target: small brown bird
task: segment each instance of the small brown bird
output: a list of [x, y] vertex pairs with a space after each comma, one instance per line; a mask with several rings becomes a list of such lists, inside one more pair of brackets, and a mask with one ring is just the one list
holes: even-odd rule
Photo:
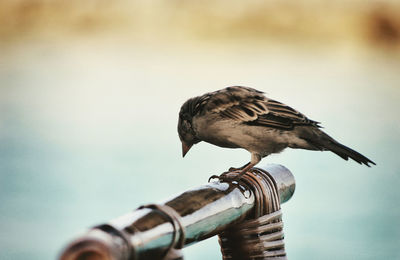
[[237, 86], [226, 88], [187, 100], [182, 106], [179, 114], [178, 131], [179, 137], [182, 143], [182, 152], [183, 158], [191, 147], [198, 142], [203, 141], [222, 147], [231, 148], [243, 148], [251, 153], [251, 161], [240, 168], [239, 177], [258, 163], [262, 158], [274, 153], [278, 153], [288, 147], [322, 151], [331, 151], [347, 161], [349, 157], [358, 163], [367, 165], [375, 163], [359, 153], [341, 144], [322, 131], [318, 122], [311, 120], [296, 110], [284, 104], [266, 97], [262, 92], [252, 88]]

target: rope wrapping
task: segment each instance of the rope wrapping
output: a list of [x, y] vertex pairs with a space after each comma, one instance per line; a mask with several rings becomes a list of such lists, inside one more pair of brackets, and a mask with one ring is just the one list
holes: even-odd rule
[[148, 208], [156, 210], [166, 217], [167, 217], [169, 222], [173, 225], [173, 231], [172, 235], [173, 237], [171, 243], [165, 253], [163, 260], [184, 260], [181, 248], [183, 248], [185, 241], [185, 230], [181, 222], [181, 216], [171, 207], [167, 205], [155, 204], [142, 205], [139, 209], [144, 208]]
[[[230, 228], [219, 234], [219, 242], [224, 260], [257, 260], [268, 259], [279, 260], [287, 259], [284, 244], [284, 238], [282, 217], [282, 213], [280, 209], [280, 202], [277, 185], [272, 177], [267, 172], [257, 168], [254, 168], [244, 174], [240, 180], [242, 182], [253, 191], [255, 198], [255, 204], [254, 215], [241, 223]], [[227, 172], [220, 176], [225, 180], [234, 179], [238, 174], [234, 172]]]

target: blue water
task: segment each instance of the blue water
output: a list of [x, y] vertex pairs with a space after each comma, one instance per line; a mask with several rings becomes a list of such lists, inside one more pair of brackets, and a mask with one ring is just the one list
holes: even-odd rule
[[[163, 200], [189, 188], [205, 183], [209, 176], [246, 163], [250, 157], [246, 151], [224, 149], [202, 143], [192, 148], [185, 159], [181, 158], [180, 144], [176, 131], [177, 116], [180, 106], [187, 98], [230, 85], [247, 85], [267, 92], [269, 96], [293, 106], [313, 119], [321, 122], [327, 132], [338, 140], [364, 154], [378, 164], [371, 168], [345, 161], [331, 153], [290, 150], [264, 159], [263, 163], [281, 163], [295, 174], [297, 187], [293, 198], [283, 206], [286, 248], [289, 259], [400, 259], [400, 162], [398, 152], [400, 145], [400, 61], [384, 53], [334, 49], [301, 49], [258, 46], [250, 50], [240, 46], [136, 46], [120, 43], [99, 43], [84, 41], [72, 43], [34, 43], [18, 45], [5, 50], [0, 67], [0, 259], [54, 259], [67, 242], [86, 228], [119, 216], [143, 204]], [[217, 240], [213, 238], [184, 250], [186, 259], [220, 259]]]

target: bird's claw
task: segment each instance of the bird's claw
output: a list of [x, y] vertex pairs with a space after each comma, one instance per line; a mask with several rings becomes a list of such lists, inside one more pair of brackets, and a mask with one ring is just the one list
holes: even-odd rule
[[[241, 173], [240, 169], [231, 167], [228, 171], [224, 172], [220, 175], [213, 175], [209, 177], [208, 182], [213, 179], [218, 179], [219, 181], [226, 182], [232, 182], [236, 181], [236, 182], [240, 180]], [[233, 176], [228, 176], [229, 173], [237, 173], [237, 175], [232, 177]]]
[[209, 177], [208, 182], [209, 182], [213, 179], [217, 179], [221, 182], [232, 182], [233, 180], [233, 178], [232, 177], [228, 177], [225, 173], [220, 174], [222, 175], [213, 175]]
[[220, 179], [220, 176], [216, 175], [213, 175], [209, 177], [208, 182], [209, 182], [213, 179]]
[[[243, 186], [238, 184], [240, 180], [242, 175], [240, 170], [235, 170], [233, 171], [229, 171], [225, 172], [220, 175], [213, 175], [209, 177], [208, 182], [209, 182], [213, 179], [217, 179], [220, 181], [218, 182], [223, 182], [231, 184], [236, 184], [237, 186], [241, 191], [241, 192], [245, 192], [246, 190], [247, 189]], [[227, 175], [230, 173], [237, 173], [236, 176], [231, 176]], [[229, 170], [230, 170], [233, 168], [231, 167]]]

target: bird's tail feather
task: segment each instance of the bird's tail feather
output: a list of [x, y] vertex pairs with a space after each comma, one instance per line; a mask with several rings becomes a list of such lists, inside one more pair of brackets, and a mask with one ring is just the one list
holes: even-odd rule
[[341, 144], [338, 142], [334, 140], [332, 140], [332, 141], [326, 144], [325, 147], [342, 158], [346, 160], [348, 160], [349, 157], [360, 164], [364, 164], [370, 167], [369, 163], [376, 165], [375, 163], [366, 157], [354, 150], [346, 146]]
[[315, 128], [310, 131], [302, 131], [303, 136], [301, 137], [306, 140], [311, 144], [320, 150], [328, 150], [334, 153], [347, 161], [349, 157], [360, 164], [364, 164], [369, 167], [371, 166], [369, 164], [377, 165], [375, 163], [366, 157], [354, 150], [338, 142], [331, 137], [320, 129]]

